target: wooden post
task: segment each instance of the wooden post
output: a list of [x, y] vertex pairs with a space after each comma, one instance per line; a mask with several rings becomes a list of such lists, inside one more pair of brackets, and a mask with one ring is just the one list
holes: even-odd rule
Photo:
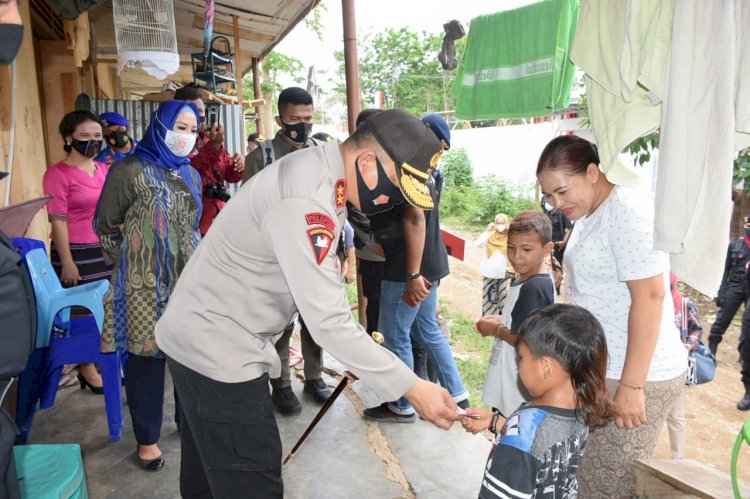
[[350, 133], [354, 132], [357, 117], [360, 111], [360, 93], [358, 63], [356, 32], [356, 24], [354, 4], [354, 0], [342, 0], [343, 31], [344, 39], [344, 51], [348, 120], [348, 128]]
[[[242, 78], [241, 53], [238, 16], [232, 14], [233, 24], [234, 52], [235, 52], [235, 75], [237, 96], [242, 118], [241, 126], [243, 130], [245, 125], [244, 120], [244, 113], [245, 109], [244, 102]], [[240, 153], [244, 156], [246, 152], [246, 137], [243, 132], [243, 140], [240, 141]]]
[[[259, 62], [257, 56], [251, 60], [252, 62], [253, 87], [254, 101], [262, 100], [261, 88], [260, 87], [260, 81]], [[256, 114], [256, 129], [258, 134], [264, 138], [268, 138], [265, 129], [262, 117], [262, 104], [260, 104], [255, 106]]]
[[[356, 119], [361, 109], [356, 31], [356, 22], [354, 6], [354, 0], [342, 0], [342, 9], [344, 44], [345, 75], [346, 83], [348, 126], [349, 134], [353, 133], [356, 127]], [[359, 260], [357, 260], [357, 276], [358, 313], [360, 325], [366, 326], [366, 302], [359, 276]]]

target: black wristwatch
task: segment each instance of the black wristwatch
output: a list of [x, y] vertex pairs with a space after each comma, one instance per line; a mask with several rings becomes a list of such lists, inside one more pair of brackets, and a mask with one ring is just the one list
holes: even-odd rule
[[417, 279], [421, 277], [421, 275], [420, 273], [416, 273], [410, 274], [412, 273], [407, 273], [406, 277], [406, 281], [412, 281]]

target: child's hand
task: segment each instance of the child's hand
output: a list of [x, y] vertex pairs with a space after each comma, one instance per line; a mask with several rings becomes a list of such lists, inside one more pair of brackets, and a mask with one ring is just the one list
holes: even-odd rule
[[498, 326], [501, 324], [502, 318], [500, 315], [489, 315], [481, 318], [476, 324], [476, 328], [479, 333], [483, 336], [488, 337], [493, 337]]
[[[469, 408], [465, 410], [467, 415], [461, 418], [461, 424], [467, 432], [474, 434], [488, 429], [491, 422], [492, 412], [486, 409], [480, 408]], [[471, 417], [467, 417], [470, 415], [479, 415], [478, 419]]]

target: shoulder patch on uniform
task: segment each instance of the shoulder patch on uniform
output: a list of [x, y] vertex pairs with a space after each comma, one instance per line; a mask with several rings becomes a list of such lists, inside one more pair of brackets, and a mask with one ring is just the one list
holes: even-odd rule
[[333, 232], [323, 227], [314, 227], [307, 229], [307, 235], [313, 251], [313, 255], [317, 264], [319, 265], [323, 262], [329, 251], [334, 237]]
[[335, 203], [337, 208], [344, 208], [346, 201], [346, 179], [338, 179], [335, 184]]
[[330, 231], [335, 231], [335, 224], [331, 217], [323, 213], [318, 212], [314, 212], [305, 214], [305, 218], [308, 225], [322, 225]]

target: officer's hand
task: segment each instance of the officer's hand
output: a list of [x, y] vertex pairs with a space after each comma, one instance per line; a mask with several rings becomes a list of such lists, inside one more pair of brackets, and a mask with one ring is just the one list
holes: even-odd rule
[[416, 411], [426, 419], [435, 425], [443, 429], [448, 429], [452, 426], [453, 422], [461, 419], [457, 411], [457, 406], [446, 389], [425, 380], [419, 379], [404, 395], [414, 407]]
[[724, 304], [724, 298], [720, 296], [716, 296], [714, 300], [717, 307], [722, 308]]
[[375, 254], [381, 257], [385, 257], [384, 249], [380, 243], [375, 243], [373, 247], [373, 252], [374, 250]]
[[223, 125], [215, 123], [210, 129], [206, 131], [206, 135], [211, 143], [218, 148], [222, 146], [224, 141], [224, 130]]

